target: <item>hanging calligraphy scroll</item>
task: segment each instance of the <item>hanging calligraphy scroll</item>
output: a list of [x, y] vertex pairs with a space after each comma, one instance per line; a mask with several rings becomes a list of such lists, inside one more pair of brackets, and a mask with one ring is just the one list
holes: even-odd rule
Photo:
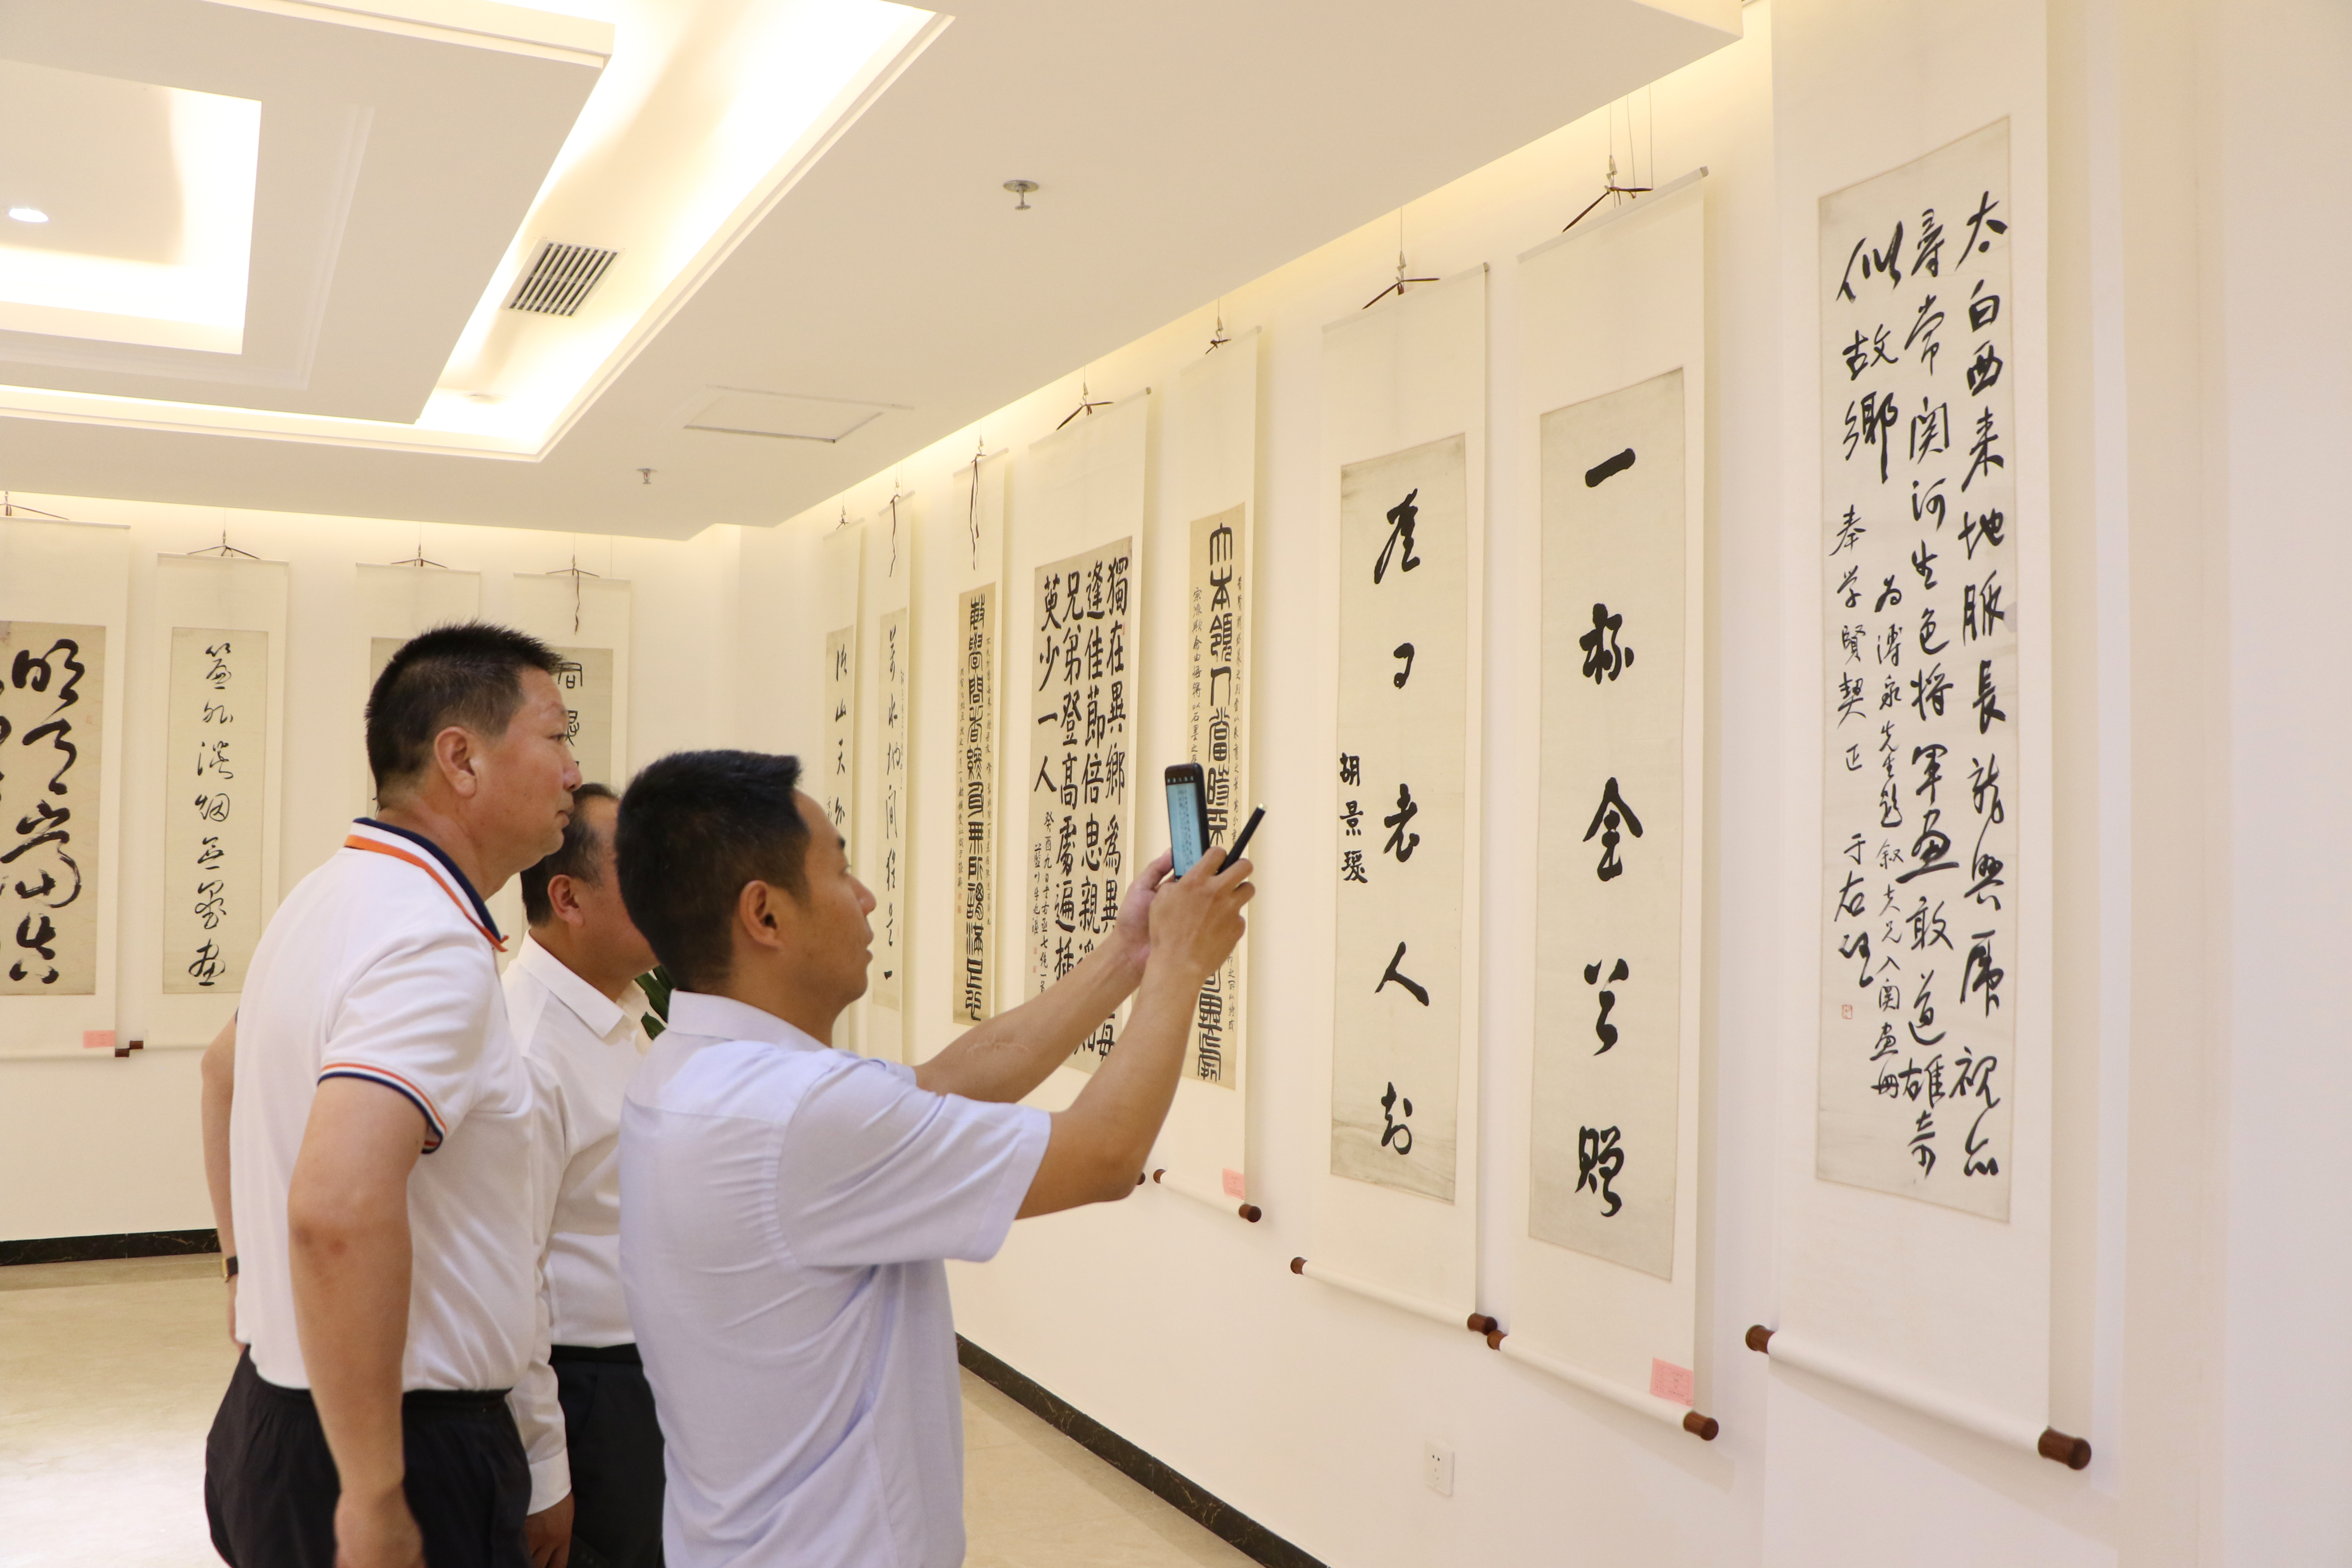
[[113, 1045], [116, 1018], [115, 889], [118, 879], [121, 696], [117, 666], [124, 639], [128, 577], [127, 531], [108, 526], [8, 520], [0, 523], [0, 981], [1, 1050], [33, 1053]]
[[912, 820], [912, 586], [917, 535], [911, 497], [901, 495], [882, 506], [866, 528], [866, 641], [860, 658], [869, 687], [863, 773], [868, 794], [858, 873], [876, 899], [868, 997], [868, 1047], [875, 1055], [902, 1060], [912, 1040], [904, 1021], [912, 860], [909, 852]]
[[2006, 119], [1906, 164], [1822, 198], [1813, 305], [1819, 310], [1821, 651], [1822, 771], [1817, 1078], [1806, 1180], [1784, 1189], [1782, 1311], [1769, 1352], [2031, 1450], [2038, 1447], [2050, 1409], [2050, 1055], [2047, 529], [2040, 170], [2013, 164]]
[[823, 703], [823, 728], [810, 789], [847, 844], [855, 865], [859, 844], [856, 818], [856, 747], [859, 715], [858, 668], [858, 626], [862, 565], [862, 524], [845, 521], [824, 535], [819, 542], [816, 604], [820, 625], [825, 628], [818, 688]]
[[1479, 752], [1485, 515], [1486, 275], [1483, 268], [1381, 303], [1324, 331], [1325, 457], [1336, 509], [1328, 574], [1336, 584], [1336, 721], [1329, 760], [1334, 820], [1326, 872], [1335, 902], [1328, 1177], [1318, 1184], [1315, 1251], [1300, 1270], [1461, 1324], [1476, 1291]]
[[159, 806], [164, 830], [158, 932], [132, 931], [134, 944], [160, 941], [160, 953], [140, 955], [140, 970], [154, 974], [162, 994], [150, 999], [146, 1028], [156, 1040], [192, 1044], [206, 1039], [232, 1012], [252, 952], [277, 902], [288, 568], [281, 563], [172, 555], [158, 558], [150, 620], [163, 663], [164, 746]]
[[374, 808], [374, 784], [367, 764], [364, 742], [364, 714], [367, 697], [385, 666], [405, 641], [432, 627], [473, 619], [480, 613], [481, 584], [478, 573], [410, 565], [362, 564], [356, 567], [356, 632], [368, 639], [365, 679], [348, 706], [362, 781], [360, 815], [372, 815]]
[[629, 773], [627, 733], [633, 589], [629, 581], [562, 571], [514, 575], [509, 582], [506, 620], [551, 645], [562, 661], [556, 683], [566, 707], [572, 752], [584, 781], [604, 784], [617, 791], [626, 787]]
[[1522, 400], [1530, 418], [1527, 481], [1539, 500], [1539, 749], [1535, 752], [1538, 853], [1524, 894], [1535, 917], [1530, 962], [1534, 1029], [1527, 1068], [1528, 1154], [1519, 1185], [1508, 1354], [1664, 1422], [1684, 1424], [1696, 1401], [1697, 1158], [1705, 764], [1703, 713], [1706, 292], [1703, 171], [1522, 256]]
[[[1169, 462], [1176, 515], [1187, 520], [1187, 576], [1182, 605], [1187, 674], [1181, 757], [1201, 763], [1208, 782], [1213, 841], [1229, 844], [1255, 804], [1249, 771], [1252, 547], [1257, 446], [1258, 333], [1253, 330], [1194, 362], [1180, 375], [1169, 410]], [[1234, 1214], [1246, 1200], [1246, 1038], [1244, 989], [1248, 942], [1245, 939], [1203, 987], [1196, 1005], [1186, 1070], [1155, 1149], [1154, 1168], [1160, 1184]]]
[[[1138, 867], [1131, 808], [1141, 657], [1138, 629], [1142, 595], [1137, 544], [1143, 527], [1147, 393], [1135, 395], [1033, 444], [1024, 481], [1020, 534], [1024, 555], [1033, 565], [1024, 638], [1021, 715], [1028, 752], [1024, 772], [1026, 890], [1022, 962], [1024, 996], [1038, 994], [1083, 961], [1115, 927], [1123, 891]], [[1117, 1019], [1106, 1020], [1074, 1053], [1068, 1065], [1090, 1072], [1115, 1045]]]
[[995, 1016], [996, 847], [1001, 805], [997, 784], [1002, 667], [1000, 627], [1004, 549], [1004, 501], [1007, 459], [1000, 454], [977, 458], [951, 475], [944, 577], [953, 585], [952, 615], [944, 630], [952, 656], [956, 721], [951, 754], [953, 907], [950, 955], [951, 1018], [958, 1025], [980, 1022]]

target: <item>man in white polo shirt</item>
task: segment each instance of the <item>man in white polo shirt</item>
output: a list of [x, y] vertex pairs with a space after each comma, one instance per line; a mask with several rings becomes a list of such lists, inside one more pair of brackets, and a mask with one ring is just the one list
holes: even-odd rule
[[[797, 760], [735, 751], [664, 757], [632, 783], [621, 808], [618, 874], [630, 913], [675, 981], [668, 1026], [631, 1085], [622, 1121], [622, 1262], [629, 1306], [668, 1443], [665, 1549], [670, 1568], [951, 1568], [963, 1560], [960, 1395], [944, 1259], [992, 1257], [1015, 1217], [1117, 1199], [1131, 1191], [1172, 1098], [1197, 992], [1242, 935], [1249, 866], [1210, 855], [1181, 881], [1168, 880], [1164, 856], [1131, 889], [1109, 940], [1058, 984], [911, 1069], [830, 1048], [836, 1016], [866, 989], [873, 898], [850, 872], [843, 842], [816, 802], [797, 790]], [[1131, 993], [1137, 1004], [1118, 1044], [1067, 1110], [1050, 1114], [1017, 1102]]]
[[573, 811], [559, 849], [520, 874], [529, 935], [508, 966], [504, 980], [509, 1019], [530, 1066], [539, 1097], [539, 1142], [550, 1236], [541, 1261], [541, 1328], [552, 1343], [540, 1351], [513, 1398], [531, 1461], [534, 1514], [563, 1508], [567, 1486], [572, 1568], [661, 1568], [662, 1437], [628, 1316], [620, 1273], [618, 1136], [623, 1097], [649, 1042], [640, 1021], [651, 1007], [635, 979], [656, 962], [623, 904], [613, 856], [617, 797], [604, 784], [588, 783], [573, 792]]
[[495, 961], [502, 943], [483, 898], [559, 844], [577, 783], [552, 652], [532, 637], [472, 623], [424, 633], [395, 653], [370, 693], [366, 738], [381, 809], [285, 899], [256, 950], [237, 1022], [227, 1137], [235, 1238], [240, 1249], [237, 1328], [247, 1344], [207, 1442], [206, 1498], [215, 1547], [235, 1568], [521, 1568], [530, 1478], [506, 1394], [525, 1370], [533, 1335], [539, 1205], [530, 1151], [533, 1099], [527, 1068], [509, 1029]]

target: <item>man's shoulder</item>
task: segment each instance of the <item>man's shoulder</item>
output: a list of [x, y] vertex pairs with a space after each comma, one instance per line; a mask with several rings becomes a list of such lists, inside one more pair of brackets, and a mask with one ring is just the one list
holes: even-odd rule
[[814, 1089], [871, 1068], [877, 1079], [891, 1078], [884, 1065], [846, 1052], [824, 1048], [795, 1049], [763, 1041], [690, 1036], [673, 1028], [656, 1039], [633, 1079], [627, 1096], [629, 1103], [656, 1112], [782, 1123], [789, 1121]]

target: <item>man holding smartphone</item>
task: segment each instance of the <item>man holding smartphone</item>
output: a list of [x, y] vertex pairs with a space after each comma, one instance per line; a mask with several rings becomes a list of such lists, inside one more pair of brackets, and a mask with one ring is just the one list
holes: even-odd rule
[[[669, 1474], [663, 1545], [671, 1568], [793, 1564], [793, 1568], [951, 1568], [963, 1560], [960, 1395], [944, 1258], [986, 1259], [1017, 1218], [1124, 1197], [1132, 1188], [1173, 1098], [1197, 991], [1242, 935], [1249, 865], [1208, 854], [1186, 879], [1171, 879], [1164, 855], [1130, 889], [1111, 938], [1061, 982], [1020, 1007], [973, 1028], [917, 1068], [832, 1049], [835, 1020], [866, 988], [874, 899], [851, 873], [842, 838], [798, 784], [798, 760], [736, 751], [672, 754], [644, 771], [625, 795], [618, 833], [619, 879], [630, 915], [677, 981], [668, 1023], [626, 1096], [621, 1135], [623, 1278], [645, 1364], [662, 1412]], [[1136, 1006], [1120, 1040], [1067, 1110], [1053, 1114], [1018, 1104], [1130, 993]]]

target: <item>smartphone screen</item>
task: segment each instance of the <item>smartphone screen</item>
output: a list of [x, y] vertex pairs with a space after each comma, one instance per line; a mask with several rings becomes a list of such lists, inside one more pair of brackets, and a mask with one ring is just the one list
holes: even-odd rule
[[1191, 777], [1171, 776], [1166, 783], [1174, 876], [1183, 877], [1202, 856], [1205, 847], [1202, 826], [1206, 819], [1200, 780]]

